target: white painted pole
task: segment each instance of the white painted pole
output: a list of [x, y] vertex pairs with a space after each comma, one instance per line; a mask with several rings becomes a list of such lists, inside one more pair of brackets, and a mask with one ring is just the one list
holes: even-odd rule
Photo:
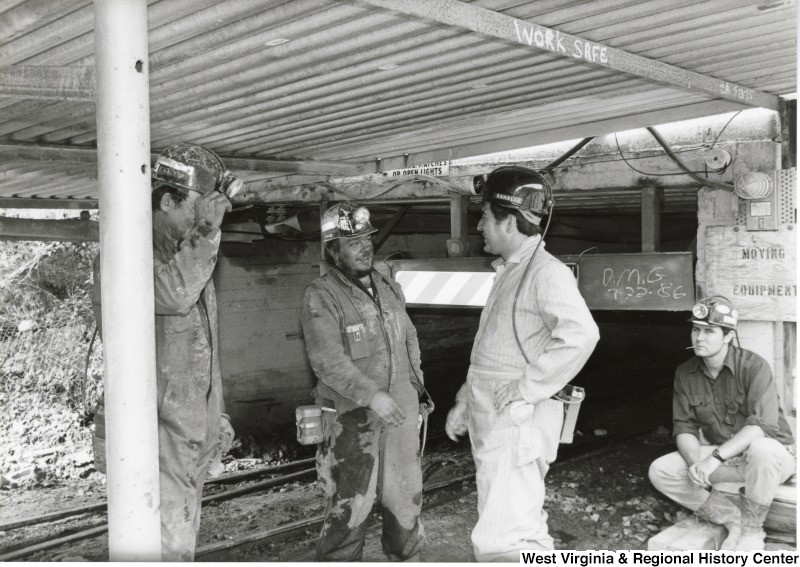
[[103, 336], [104, 354], [107, 479], [110, 561], [161, 561], [161, 551], [155, 349], [150, 164], [147, 0], [94, 0], [97, 83], [97, 122]]

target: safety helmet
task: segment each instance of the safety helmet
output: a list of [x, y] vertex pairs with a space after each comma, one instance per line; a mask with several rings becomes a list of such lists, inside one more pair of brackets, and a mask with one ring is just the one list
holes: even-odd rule
[[323, 243], [339, 238], [353, 238], [374, 233], [378, 230], [372, 226], [369, 220], [370, 214], [366, 207], [355, 205], [349, 202], [341, 202], [327, 209], [321, 220], [321, 229]]
[[736, 329], [738, 320], [738, 313], [731, 302], [726, 298], [722, 296], [711, 296], [698, 302], [692, 309], [692, 318], [688, 320], [695, 324], [710, 326], [717, 326], [732, 329]]
[[524, 217], [537, 225], [541, 216], [550, 214], [553, 204], [552, 191], [546, 179], [538, 172], [522, 166], [503, 166], [494, 170], [484, 177], [482, 184], [479, 178], [472, 180], [477, 190], [483, 189], [483, 200], [504, 207], [518, 210], [522, 212]]
[[194, 144], [183, 143], [165, 147], [159, 155], [153, 168], [152, 173], [152, 179], [167, 185], [204, 194], [211, 191], [217, 191], [230, 198], [237, 194], [243, 186], [243, 182], [227, 169], [219, 156], [214, 152], [206, 148]]

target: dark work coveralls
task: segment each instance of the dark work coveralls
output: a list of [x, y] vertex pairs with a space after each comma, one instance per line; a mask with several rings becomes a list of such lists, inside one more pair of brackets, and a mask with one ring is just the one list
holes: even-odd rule
[[[318, 473], [327, 497], [325, 519], [316, 553], [316, 561], [346, 561], [362, 559], [367, 518], [378, 494], [383, 508], [382, 549], [391, 560], [404, 560], [416, 555], [422, 547], [424, 534], [420, 520], [422, 489], [418, 427], [419, 396], [423, 391], [417, 333], [406, 312], [400, 287], [374, 270], [371, 275], [374, 297], [364, 288], [335, 268], [306, 287], [301, 313], [301, 321], [309, 360], [317, 378], [316, 398], [319, 405], [336, 410], [323, 412], [325, 435], [317, 454]], [[405, 413], [404, 423], [396, 427], [387, 424], [366, 406], [378, 390], [389, 393]]]
[[[175, 242], [164, 234], [154, 231], [153, 237], [156, 352], [162, 557], [164, 561], [193, 561], [200, 520], [200, 500], [208, 468], [220, 444], [219, 433], [224, 408], [218, 352], [217, 305], [212, 275], [216, 262], [221, 235], [219, 228], [197, 224], [182, 242]], [[93, 306], [100, 330], [100, 266], [98, 255], [94, 267]]]

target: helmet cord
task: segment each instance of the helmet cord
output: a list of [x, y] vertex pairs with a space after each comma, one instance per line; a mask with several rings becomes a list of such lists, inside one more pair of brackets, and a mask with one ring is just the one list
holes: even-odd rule
[[551, 203], [546, 224], [540, 239], [535, 248], [524, 271], [517, 288], [512, 307], [512, 326], [516, 342], [527, 364], [530, 364], [530, 360], [527, 355], [520, 340], [516, 323], [516, 307], [524, 283], [528, 273], [532, 265], [537, 252], [543, 241], [548, 231], [555, 203]]

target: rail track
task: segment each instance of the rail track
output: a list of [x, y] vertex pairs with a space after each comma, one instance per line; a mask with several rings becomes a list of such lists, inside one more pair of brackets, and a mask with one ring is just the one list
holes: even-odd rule
[[[311, 465], [315, 459], [305, 459], [272, 467], [228, 475], [206, 482], [207, 487], [236, 484], [283, 472], [278, 476], [204, 496], [202, 500], [203, 505], [237, 498], [247, 494], [279, 487], [300, 480], [312, 478], [316, 471]], [[195, 557], [205, 560], [224, 560], [226, 556], [238, 548], [262, 545], [298, 535], [321, 525], [323, 518], [321, 514], [268, 529], [255, 531], [220, 542], [199, 546]], [[100, 520], [90, 527], [69, 533], [61, 533], [48, 539], [31, 544], [22, 544], [0, 555], [0, 561], [12, 561], [43, 551], [101, 536], [109, 530], [105, 520]], [[577, 445], [562, 446], [559, 452], [559, 459], [552, 466], [557, 468], [574, 459], [579, 459], [603, 452], [616, 442], [645, 433], [647, 431], [630, 431], [625, 434], [614, 435]], [[0, 525], [0, 531], [7, 531], [26, 526], [41, 525], [86, 514], [104, 514], [108, 505], [103, 502], [87, 506], [69, 509], [20, 520]], [[474, 473], [432, 484], [426, 484], [422, 493], [429, 495], [474, 480]], [[439, 463], [433, 461], [422, 471], [425, 479]], [[428, 447], [432, 448], [446, 436], [437, 435], [430, 438]]]

